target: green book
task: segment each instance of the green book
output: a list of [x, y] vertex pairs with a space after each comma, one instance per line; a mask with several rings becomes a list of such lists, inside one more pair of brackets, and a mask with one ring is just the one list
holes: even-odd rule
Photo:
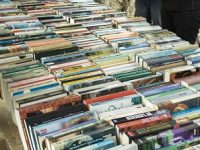
[[146, 73], [148, 73], [153, 74], [151, 72], [144, 70], [141, 70], [137, 71], [124, 73], [117, 75], [112, 75], [116, 78], [118, 78], [126, 76], [136, 75]]
[[132, 80], [145, 77], [153, 74], [150, 72], [146, 72], [144, 73], [133, 75], [127, 76], [119, 78], [117, 78], [119, 81], [124, 82], [130, 80]]
[[1, 71], [2, 74], [4, 75], [12, 73], [14, 73], [24, 70], [36, 68], [43, 66], [43, 64], [39, 63], [35, 63], [37, 64], [34, 64], [23, 66], [18, 67], [14, 68], [12, 68]]
[[138, 68], [140, 69], [129, 70], [122, 73], [117, 73], [112, 76], [116, 76], [115, 77], [125, 74], [135, 73], [141, 71], [148, 71], [143, 69], [144, 68]]
[[180, 89], [169, 91], [163, 92], [159, 94], [154, 95], [147, 97], [148, 100], [155, 99], [159, 97], [163, 97], [169, 95], [180, 92], [183, 92], [188, 90], [190, 89], [184, 88], [180, 88]]

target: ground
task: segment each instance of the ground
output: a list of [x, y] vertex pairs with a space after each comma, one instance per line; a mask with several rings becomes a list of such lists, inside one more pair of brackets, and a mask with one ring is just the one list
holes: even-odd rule
[[23, 148], [21, 142], [21, 141], [17, 127], [16, 127], [12, 121], [10, 112], [8, 111], [6, 107], [6, 103], [2, 100], [0, 98], [0, 150], [6, 150], [5, 146], [9, 147], [6, 149], [15, 150], [23, 150]]

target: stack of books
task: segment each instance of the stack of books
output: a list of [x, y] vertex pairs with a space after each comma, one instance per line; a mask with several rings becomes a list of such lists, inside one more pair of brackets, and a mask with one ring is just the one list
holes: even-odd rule
[[157, 108], [162, 109], [164, 108], [169, 110], [172, 112], [176, 112], [187, 109], [195, 107], [199, 107], [199, 95], [197, 92], [181, 83], [164, 83], [166, 84], [157, 85], [157, 86], [156, 90], [154, 85], [153, 90], [150, 86], [147, 91], [147, 89], [141, 93], [144, 96], [143, 103], [148, 106], [148, 105], [154, 107], [159, 107]]
[[57, 25], [55, 24], [68, 24], [66, 20], [64, 19], [62, 15], [57, 15], [57, 11], [49, 9], [45, 9], [43, 10], [33, 10], [27, 11], [27, 14], [31, 16], [37, 17], [37, 18], [41, 23], [47, 27], [53, 27]]
[[114, 18], [112, 19], [112, 23], [114, 28], [123, 28], [127, 29], [131, 27], [140, 26], [149, 26], [149, 23], [147, 23], [145, 18], [141, 17], [129, 17], [125, 16], [125, 17]]
[[116, 79], [128, 85], [129, 85], [129, 87], [133, 89], [139, 87], [147, 85], [145, 84], [150, 84], [164, 80], [163, 79], [163, 77], [161, 73], [157, 73], [155, 74], [150, 71], [146, 69], [141, 67], [139, 64], [135, 63], [134, 63], [130, 61], [130, 62], [121, 63], [105, 67], [102, 67], [102, 69], [106, 75], [111, 76], [112, 76]]
[[113, 49], [117, 52], [122, 54], [126, 54], [130, 56], [134, 62], [135, 60], [135, 55], [136, 53], [150, 50], [151, 48], [149, 43], [146, 42], [148, 41], [137, 34], [139, 33], [135, 32], [130, 32], [124, 29], [107, 29], [104, 31], [105, 30], [101, 30], [93, 31], [94, 35], [95, 34], [111, 45], [112, 45]]
[[164, 70], [175, 67], [180, 66], [182, 66], [186, 64], [186, 62], [184, 60], [184, 56], [183, 56], [176, 51], [172, 50], [164, 50], [162, 51], [152, 51], [140, 53], [136, 54], [136, 61], [145, 68], [146, 68], [152, 71], [152, 72], [156, 72]]
[[1, 17], [6, 16], [20, 15], [23, 14], [21, 9], [17, 9], [14, 4], [13, 2], [9, 1], [1, 1], [0, 4], [1, 5], [0, 8], [0, 15]]
[[127, 62], [131, 61], [131, 57], [130, 59], [129, 55], [123, 54], [111, 54], [111, 55], [99, 57], [94, 58], [93, 61], [95, 63], [101, 67], [104, 67], [116, 64]]
[[34, 10], [41, 9], [45, 9], [45, 4], [42, 2], [35, 0], [36, 1], [32, 0], [34, 1], [28, 1], [30, 2], [24, 1], [20, 2], [17, 4], [17, 8], [23, 10], [23, 11]]
[[80, 24], [71, 24], [63, 26], [58, 26], [52, 30], [56, 33], [70, 41], [79, 48], [79, 51], [83, 51], [88, 57], [92, 57], [106, 55], [113, 53], [114, 53], [114, 51], [112, 47], [108, 44], [91, 33], [91, 31], [84, 27]]
[[188, 65], [195, 64], [196, 64], [200, 63], [199, 56], [199, 49], [200, 51], [199, 47], [198, 49], [194, 48], [196, 49], [187, 50], [187, 53], [185, 50], [183, 54], [185, 57]]
[[19, 130], [23, 145], [25, 150], [62, 150], [66, 149], [73, 150], [77, 149], [84, 150], [96, 150], [100, 149], [121, 150], [131, 149], [136, 150], [156, 150], [181, 149], [200, 144], [199, 134], [200, 102], [199, 53], [200, 51], [196, 45], [192, 45], [178, 37], [173, 33], [158, 26], [151, 26], [143, 17], [127, 17], [125, 12], [118, 12], [109, 7], [97, 3], [92, 0], [43, 0], [23, 1], [15, 3], [3, 0], [0, 4], [0, 10], [6, 10], [0, 14], [0, 86], [3, 99], [7, 101], [8, 107]]
[[[0, 2], [0, 7], [1, 9], [12, 9], [12, 8], [16, 8], [14, 2], [10, 1], [10, 0], [3, 0]], [[5, 12], [2, 12], [5, 13], [6, 15], [7, 13], [5, 13], [7, 11], [5, 10]], [[14, 9], [13, 9], [14, 10]], [[9, 13], [8, 13], [9, 14]]]
[[150, 43], [150, 44], [155, 46], [156, 48], [158, 44], [158, 47], [162, 47], [162, 44], [164, 44], [164, 45], [176, 42], [181, 42], [183, 41], [180, 37], [176, 36], [176, 34], [167, 30], [163, 29], [164, 30], [157, 29], [159, 30], [152, 30], [141, 33], [139, 34], [146, 39], [147, 39], [148, 43]]
[[49, 29], [46, 29], [42, 27], [40, 28], [26, 28], [13, 30], [14, 33], [17, 37], [18, 38], [25, 42], [26, 41], [31, 41], [46, 39], [51, 39], [56, 38], [59, 36], [57, 35]]
[[197, 64], [193, 65], [187, 65], [179, 67], [175, 67], [170, 69], [165, 70], [164, 73], [164, 80], [165, 82], [169, 82], [180, 83], [181, 81], [185, 81], [190, 82], [188, 81], [192, 79], [195, 80], [193, 81], [198, 80], [199, 68], [200, 70], [199, 65], [200, 64]]
[[152, 26], [148, 25], [147, 25], [143, 26], [137, 26], [131, 27], [128, 29], [129, 31], [142, 33], [144, 32], [155, 31], [163, 29], [159, 26], [157, 25]]
[[46, 58], [42, 58], [43, 62], [45, 63], [49, 70], [51, 72], [55, 75], [57, 79], [60, 83], [65, 89], [67, 93], [74, 93], [81, 96], [82, 99], [90, 98], [99, 96], [115, 92], [118, 90], [126, 90], [128, 87], [124, 84], [119, 81], [117, 81], [112, 77], [106, 76], [98, 65], [85, 58], [87, 56], [83, 53], [75, 53], [71, 54], [71, 58], [73, 58], [73, 60], [70, 59], [70, 55], [62, 56], [58, 56]]
[[39, 59], [48, 55], [48, 56], [52, 56], [52, 55], [68, 53], [77, 51], [78, 50], [77, 46], [73, 45], [70, 41], [68, 41], [63, 38], [54, 38], [52, 39], [46, 39], [31, 41], [26, 42], [26, 43], [30, 48], [31, 51], [34, 52], [35, 56], [35, 60], [36, 59], [40, 60]]

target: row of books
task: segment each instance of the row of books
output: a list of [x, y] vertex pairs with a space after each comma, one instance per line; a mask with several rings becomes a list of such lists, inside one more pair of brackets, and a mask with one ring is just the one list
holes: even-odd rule
[[[194, 63], [189, 65], [189, 58], [198, 55], [198, 48], [182, 40], [173, 33], [162, 29], [158, 26], [150, 26], [143, 17], [126, 17], [126, 13], [116, 11], [101, 4], [96, 3], [92, 0], [73, 0], [43, 1], [35, 0], [30, 2], [24, 1], [18, 2], [14, 7], [26, 14], [9, 16], [0, 18], [2, 33], [2, 56], [6, 56], [8, 52], [12, 54], [16, 51], [27, 51], [31, 54], [31, 58], [21, 62], [17, 60], [12, 63], [5, 63], [0, 67], [2, 95], [7, 102], [9, 108], [18, 127], [24, 148], [29, 150], [39, 150], [46, 149], [50, 150], [79, 149], [85, 150], [106, 149], [162, 150], [173, 149], [184, 149], [200, 143], [199, 134], [199, 100], [200, 94], [199, 65]], [[3, 42], [6, 36], [9, 40], [7, 45]], [[10, 40], [12, 34], [14, 40]]]

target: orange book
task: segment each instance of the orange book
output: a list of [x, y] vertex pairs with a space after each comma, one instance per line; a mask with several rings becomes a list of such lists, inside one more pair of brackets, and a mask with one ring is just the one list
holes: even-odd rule
[[63, 38], [54, 38], [56, 39], [52, 39], [38, 40], [37, 41], [25, 42], [31, 47], [43, 46], [46, 45], [53, 44], [65, 42], [67, 41]]

